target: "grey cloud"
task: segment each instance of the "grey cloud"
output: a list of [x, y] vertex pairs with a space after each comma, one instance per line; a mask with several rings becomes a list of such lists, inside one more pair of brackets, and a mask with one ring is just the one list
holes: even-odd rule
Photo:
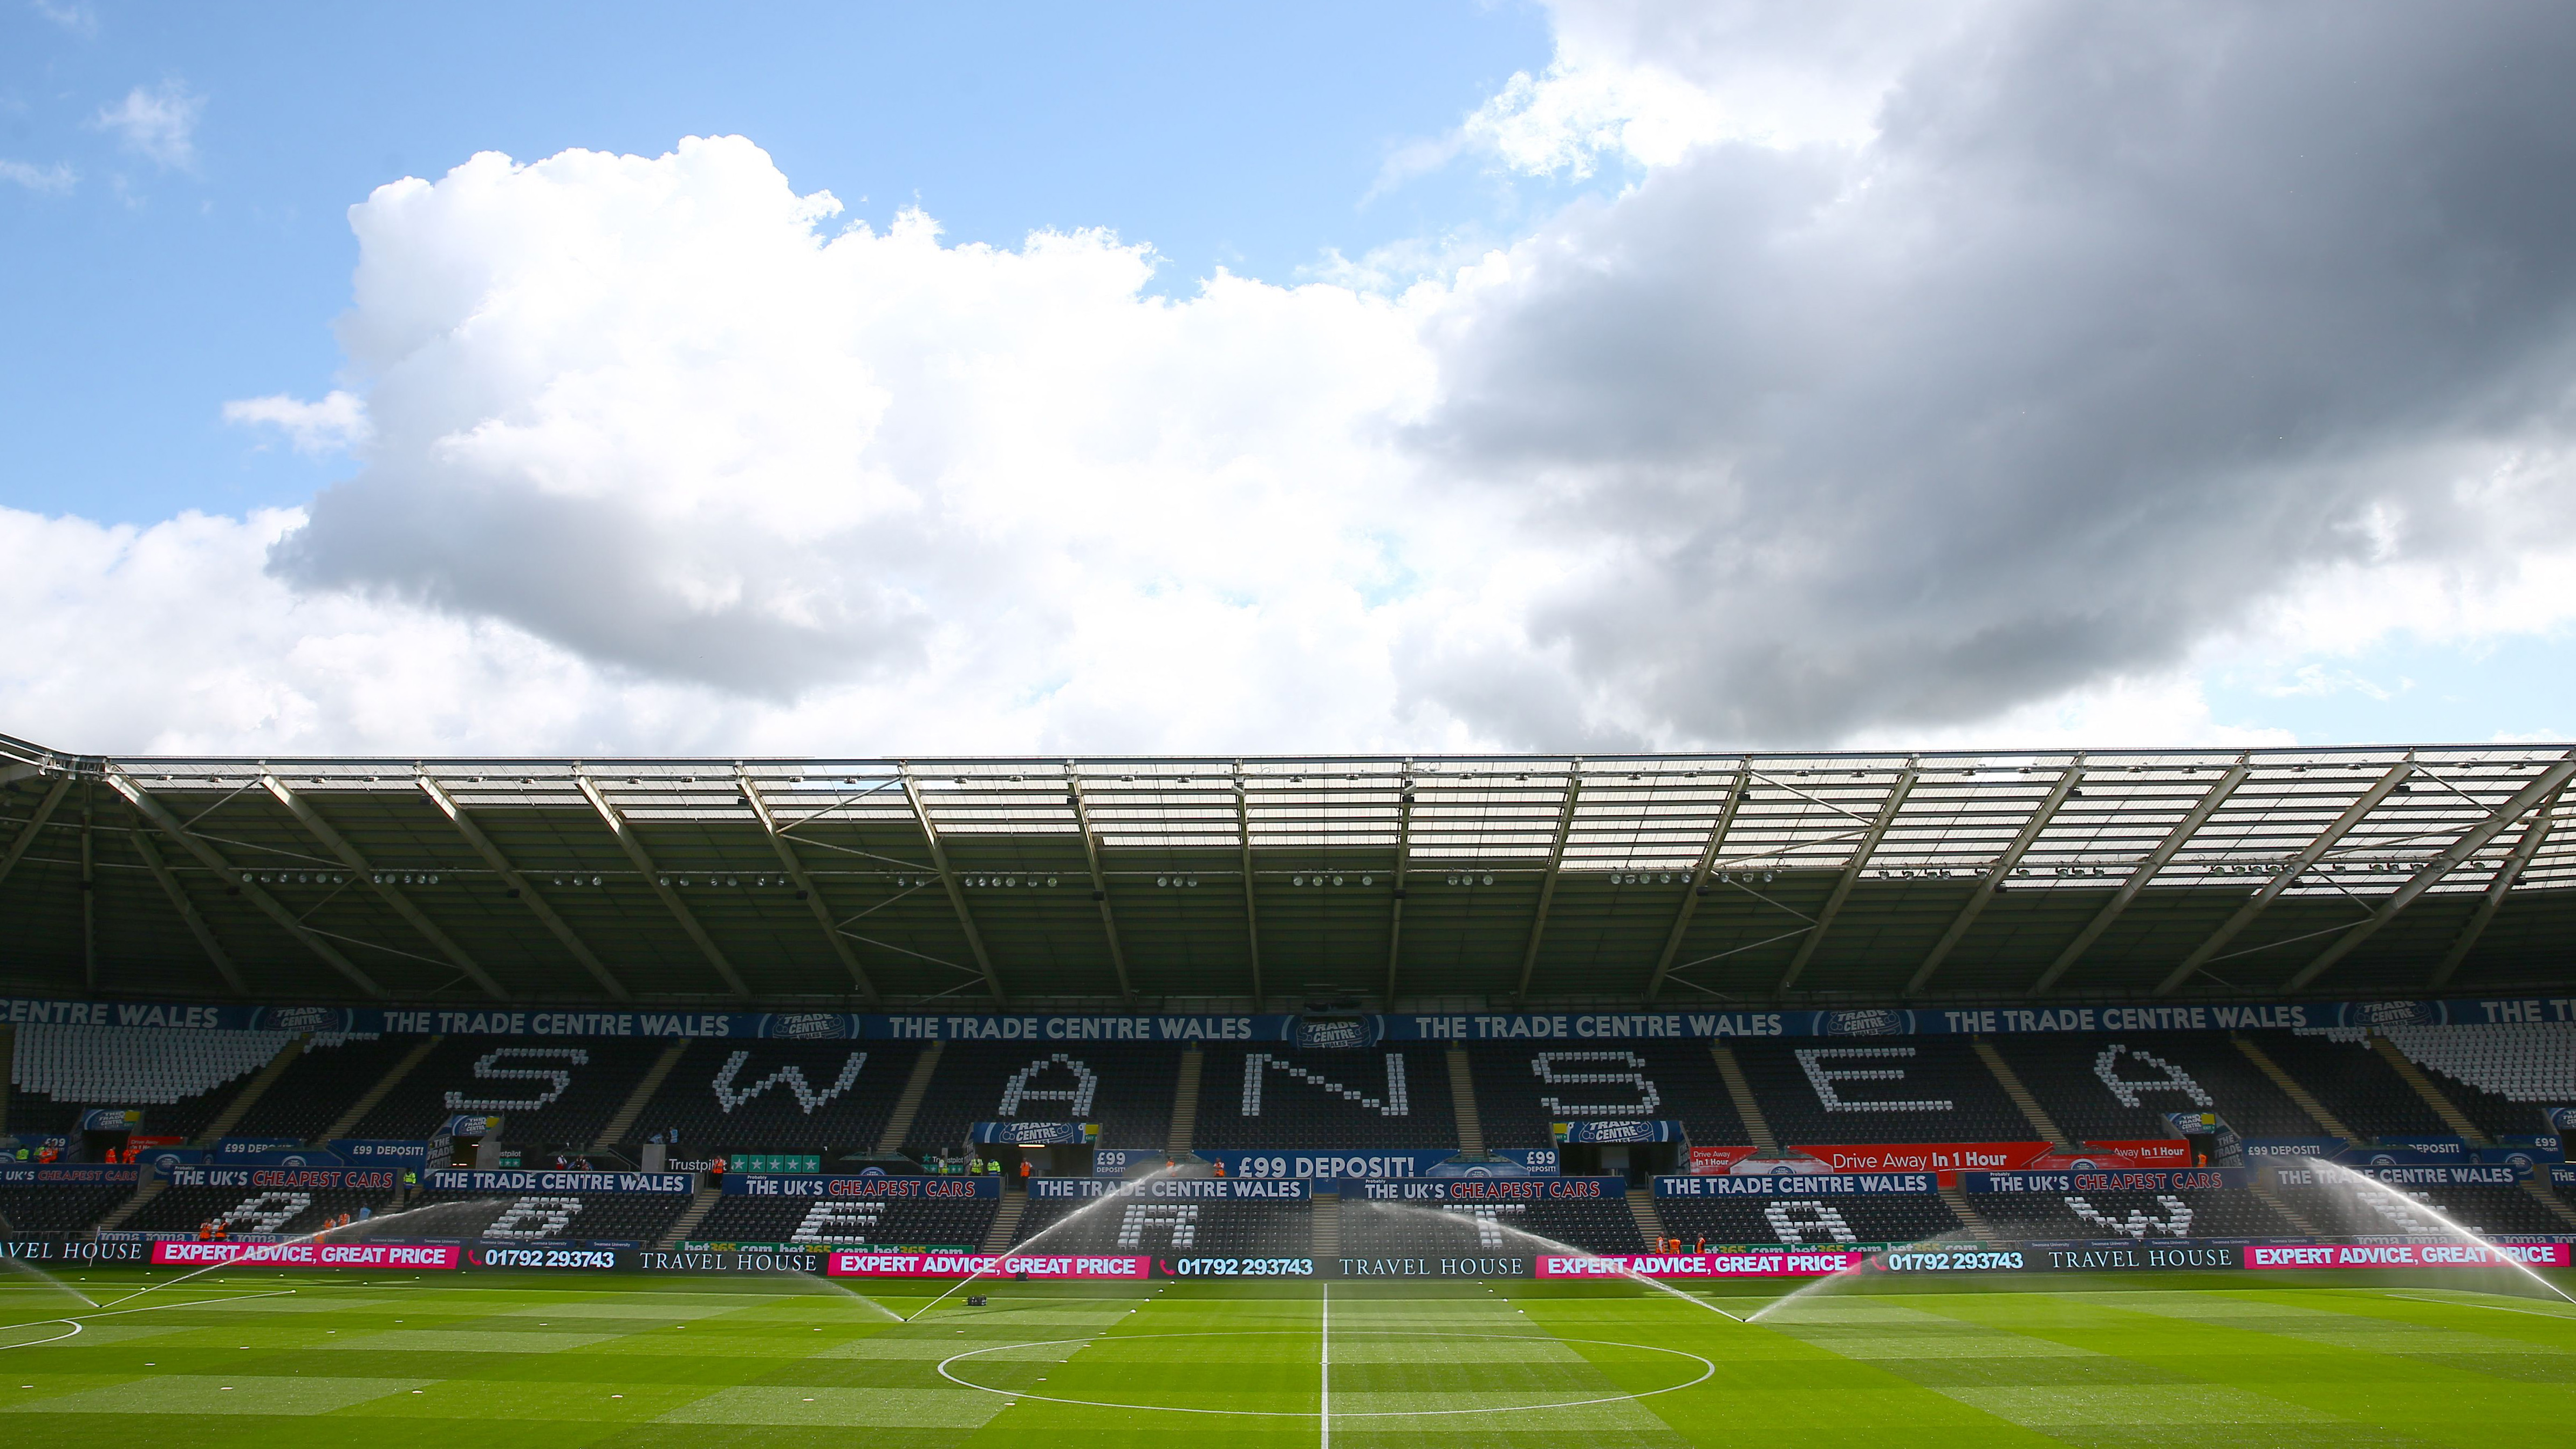
[[[2452, 517], [2459, 458], [2564, 436], [2576, 315], [2576, 11], [2556, 6], [2068, 6], [2001, 8], [1919, 61], [1883, 104], [1880, 142], [1860, 153], [1717, 148], [1555, 221], [1520, 248], [1518, 277], [1484, 305], [1456, 313], [1439, 339], [1446, 400], [1410, 441], [1454, 481], [1613, 561], [1549, 597], [1529, 623], [1541, 648], [1568, 661], [1575, 695], [1624, 700], [1632, 726], [1675, 741], [1821, 740], [1872, 726], [1965, 722], [2115, 674], [2169, 665], [2313, 568], [2386, 548], [2374, 519], [2397, 518], [2399, 551], [2479, 567], [2496, 522]], [[1507, 738], [1561, 727], [1489, 692], [1449, 683], [1427, 652], [1410, 666], [1434, 696]]]
[[[594, 662], [649, 678], [701, 683], [756, 698], [786, 702], [811, 689], [919, 666], [927, 616], [904, 592], [869, 582], [887, 575], [854, 558], [846, 569], [764, 554], [749, 539], [658, 525], [622, 497], [573, 498], [508, 483], [485, 487], [381, 465], [316, 497], [307, 524], [275, 545], [268, 570], [292, 585], [398, 599], [465, 617], [498, 617]], [[882, 537], [866, 552], [900, 554]]]

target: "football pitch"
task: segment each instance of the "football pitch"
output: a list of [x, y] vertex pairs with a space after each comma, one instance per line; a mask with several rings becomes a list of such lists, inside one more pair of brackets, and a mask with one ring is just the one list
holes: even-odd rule
[[0, 1280], [0, 1430], [12, 1446], [401, 1445], [1126, 1445], [1141, 1443], [1717, 1445], [2169, 1444], [2544, 1445], [2576, 1440], [2576, 1305], [2381, 1279], [2284, 1288], [2239, 1275], [2149, 1280], [2014, 1279], [1967, 1291], [1823, 1291], [1780, 1302], [1731, 1290], [1681, 1299], [1624, 1285], [1511, 1283], [1065, 1286], [992, 1281], [980, 1308], [910, 1282], [863, 1298], [822, 1280], [210, 1273], [173, 1284], [171, 1273], [94, 1269], [60, 1274], [91, 1306], [28, 1276]]

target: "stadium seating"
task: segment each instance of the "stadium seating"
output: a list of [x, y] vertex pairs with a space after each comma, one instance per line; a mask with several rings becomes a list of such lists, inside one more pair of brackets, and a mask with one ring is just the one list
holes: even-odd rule
[[1688, 1243], [1713, 1245], [1796, 1244], [1823, 1246], [1845, 1243], [1912, 1243], [1965, 1235], [1960, 1223], [1939, 1197], [1925, 1194], [1896, 1196], [1821, 1196], [1813, 1198], [1663, 1198], [1656, 1204], [1668, 1232]]
[[712, 1152], [799, 1153], [834, 1156], [871, 1152], [922, 1048], [912, 1043], [837, 1041], [808, 1042], [711, 1040], [692, 1043], [635, 1120], [627, 1135], [637, 1141], [677, 1128], [681, 1156], [694, 1159]]
[[145, 1204], [125, 1226], [138, 1231], [187, 1232], [212, 1219], [223, 1220], [232, 1235], [256, 1234], [299, 1235], [319, 1230], [326, 1219], [366, 1207], [381, 1216], [394, 1206], [393, 1192], [366, 1193], [349, 1191], [267, 1190], [238, 1187], [170, 1187]]
[[46, 1184], [0, 1187], [0, 1224], [5, 1224], [7, 1231], [21, 1233], [64, 1233], [84, 1230], [134, 1194], [131, 1185]]
[[[2260, 1046], [2276, 1063], [2351, 1130], [2365, 1138], [2388, 1136], [2454, 1135], [2451, 1127], [2373, 1050], [2360, 1029], [2327, 1029], [2267, 1033], [2260, 1038]], [[2307, 1136], [2319, 1130], [2311, 1123]]]
[[855, 1201], [726, 1196], [691, 1235], [700, 1241], [867, 1245], [897, 1247], [979, 1247], [1000, 1205], [999, 1198]]
[[[1181, 1048], [1129, 1043], [951, 1043], [947, 1045], [906, 1140], [905, 1150], [918, 1155], [960, 1146], [976, 1121], [1090, 1121], [1102, 1125], [1101, 1146], [1159, 1150], [1168, 1139]], [[1203, 1082], [1201, 1120], [1205, 1122], [1208, 1091]]]
[[2076, 1141], [2157, 1139], [2173, 1136], [2163, 1113], [2214, 1111], [2241, 1137], [2313, 1137], [2320, 1129], [2222, 1033], [2127, 1033], [2123, 1034], [2015, 1035], [1992, 1038], [1992, 1043], [2060, 1128]]
[[598, 1240], [656, 1242], [690, 1203], [683, 1194], [589, 1194], [542, 1192], [500, 1195], [463, 1192], [430, 1192], [415, 1200], [414, 1209], [430, 1209], [413, 1220], [412, 1232], [424, 1237], [492, 1237], [529, 1240]]
[[2212, 1189], [2161, 1193], [2124, 1192], [1981, 1194], [1973, 1199], [1977, 1211], [1998, 1234], [2007, 1239], [2074, 1240], [2186, 1238], [2263, 1238], [2300, 1236], [2298, 1228], [2275, 1213], [2251, 1192], [2240, 1189]]
[[2404, 1055], [2431, 1074], [2436, 1087], [2487, 1135], [2540, 1133], [2550, 1131], [2543, 1108], [2576, 1105], [2576, 1022], [2446, 1026], [2391, 1026], [2381, 1031]]
[[[141, 1109], [145, 1132], [193, 1137], [223, 1108], [241, 1083], [268, 1063], [296, 1033], [284, 1031], [203, 1031], [129, 1027], [32, 1024], [15, 1028], [8, 1123], [12, 1131], [68, 1132], [76, 1129], [81, 1111], [103, 1107]], [[323, 1046], [337, 1045], [341, 1036], [316, 1037]]]
[[1367, 1201], [1354, 1191], [1345, 1194], [1340, 1209], [1341, 1252], [1346, 1256], [1385, 1256], [1504, 1255], [1526, 1257], [1560, 1244], [1589, 1252], [1638, 1254], [1646, 1246], [1623, 1197], [1486, 1204], [1395, 1204]]
[[1948, 1037], [1738, 1041], [1732, 1049], [1776, 1139], [1784, 1146], [1804, 1144], [2024, 1141], [2034, 1138], [2034, 1128], [2006, 1095], [1967, 1039]]
[[328, 1050], [316, 1039], [270, 1086], [230, 1130], [235, 1137], [290, 1137], [308, 1144], [316, 1140], [420, 1042], [417, 1036], [354, 1040]]
[[1433, 1149], [1458, 1146], [1456, 1123], [1444, 1049], [1434, 1046], [1362, 1051], [1298, 1051], [1284, 1044], [1213, 1049], [1205, 1057], [1193, 1146], [1227, 1148]]
[[516, 1146], [589, 1148], [667, 1044], [656, 1040], [466, 1037], [444, 1040], [371, 1111], [350, 1136], [413, 1139], [428, 1136], [456, 1113], [501, 1115], [503, 1141]]
[[2451, 1231], [2426, 1213], [2412, 1209], [2409, 1204], [2420, 1204], [2476, 1234], [2557, 1235], [2567, 1232], [2567, 1225], [2521, 1188], [2501, 1186], [2451, 1186], [2398, 1189], [2404, 1200], [2350, 1183], [2330, 1182], [2311, 1186], [2285, 1185], [2279, 1189], [2282, 1199], [2321, 1234], [2331, 1237], [2448, 1237]]
[[1741, 1144], [1750, 1141], [1705, 1042], [1645, 1040], [1578, 1046], [1479, 1046], [1469, 1049], [1478, 1116], [1488, 1149], [1550, 1147], [1549, 1123], [1568, 1120], [1679, 1119], [1693, 1142], [1708, 1145]]
[[1313, 1254], [1311, 1202], [1304, 1200], [1268, 1201], [1197, 1200], [1179, 1201], [1130, 1196], [1116, 1199], [1033, 1199], [1019, 1225], [1014, 1245], [1052, 1252], [1211, 1256], [1304, 1257]]

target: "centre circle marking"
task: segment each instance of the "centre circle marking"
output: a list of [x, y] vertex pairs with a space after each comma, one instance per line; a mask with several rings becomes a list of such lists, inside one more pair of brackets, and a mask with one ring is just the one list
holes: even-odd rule
[[[1305, 1337], [1301, 1330], [1218, 1330], [1182, 1333], [1132, 1334], [990, 1345], [954, 1354], [937, 1364], [938, 1375], [960, 1386], [1009, 1398], [1087, 1407], [1239, 1417], [1320, 1418], [1321, 1411], [1248, 1410], [1115, 1402], [1054, 1396], [997, 1388], [960, 1377], [950, 1369], [962, 1360], [1020, 1349], [1071, 1345], [1094, 1346], [1102, 1343], [1216, 1337]], [[1706, 1381], [1716, 1372], [1714, 1362], [1696, 1353], [1661, 1346], [1550, 1335], [1481, 1333], [1461, 1331], [1402, 1332], [1407, 1339], [1477, 1339], [1617, 1347], [1693, 1360], [1703, 1366], [1700, 1374], [1686, 1382], [1648, 1390], [1581, 1399], [1522, 1404], [1480, 1405], [1471, 1408], [1334, 1412], [1335, 1420], [1380, 1417], [1424, 1417], [1572, 1408], [1633, 1401], [1679, 1391]], [[1392, 1334], [1396, 1330], [1359, 1330]]]

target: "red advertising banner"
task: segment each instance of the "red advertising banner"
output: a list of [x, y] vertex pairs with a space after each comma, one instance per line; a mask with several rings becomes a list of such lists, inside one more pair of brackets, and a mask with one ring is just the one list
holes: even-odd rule
[[1951, 1174], [1961, 1170], [2064, 1170], [2081, 1167], [2191, 1167], [2189, 1143], [2176, 1139], [2087, 1142], [2079, 1152], [2061, 1154], [2042, 1141], [2014, 1142], [1870, 1144], [1800, 1144], [1787, 1149], [1797, 1156], [1755, 1160], [1751, 1146], [1691, 1147], [1688, 1171], [1694, 1175], [1921, 1172]]
[[2249, 1269], [2322, 1269], [2502, 1267], [2515, 1261], [2536, 1266], [2570, 1266], [2570, 1245], [2565, 1243], [2522, 1243], [2487, 1245], [2456, 1243], [2431, 1244], [2377, 1244], [2247, 1245], [2243, 1265]]
[[1150, 1259], [1144, 1256], [994, 1255], [963, 1253], [880, 1253], [847, 1251], [832, 1253], [827, 1269], [828, 1275], [867, 1277], [963, 1277], [977, 1275], [1012, 1278], [1067, 1280], [1084, 1279], [1144, 1279], [1150, 1275]]
[[1656, 1255], [1539, 1256], [1535, 1261], [1535, 1277], [1542, 1279], [1573, 1279], [1623, 1277], [1633, 1274], [1663, 1279], [1703, 1279], [1752, 1277], [1821, 1276], [1857, 1269], [1868, 1259], [1866, 1253], [1844, 1250], [1807, 1250], [1776, 1253], [1707, 1253]]
[[426, 1245], [368, 1242], [340, 1243], [321, 1241], [301, 1241], [263, 1244], [232, 1241], [163, 1240], [152, 1244], [151, 1261], [156, 1264], [180, 1266], [243, 1265], [308, 1268], [399, 1268], [456, 1269], [462, 1249], [454, 1245]]

